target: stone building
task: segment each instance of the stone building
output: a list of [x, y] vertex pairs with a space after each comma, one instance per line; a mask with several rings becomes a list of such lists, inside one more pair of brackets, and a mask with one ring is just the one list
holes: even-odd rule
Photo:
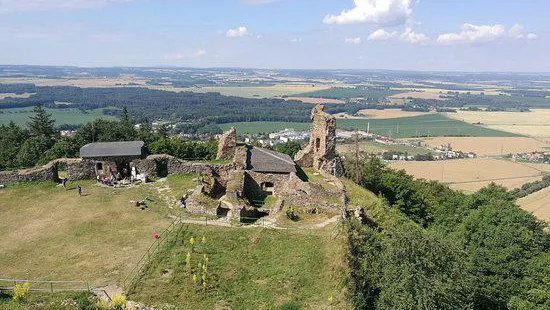
[[309, 144], [295, 156], [295, 160], [298, 165], [302, 167], [312, 167], [319, 171], [325, 172], [331, 175], [337, 176], [341, 176], [343, 171], [341, 162], [336, 153], [336, 121], [335, 117], [325, 112], [323, 105], [318, 105], [313, 108], [311, 115], [312, 124]]
[[80, 150], [80, 156], [85, 161], [93, 162], [93, 168], [96, 175], [100, 176], [119, 175], [123, 178], [130, 177], [131, 170], [130, 163], [134, 160], [142, 158], [144, 155], [144, 141], [124, 141], [122, 142], [102, 142], [86, 144]]

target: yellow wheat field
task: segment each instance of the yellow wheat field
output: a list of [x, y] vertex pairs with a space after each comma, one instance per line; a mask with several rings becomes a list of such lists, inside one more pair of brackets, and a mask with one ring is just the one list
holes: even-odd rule
[[456, 113], [446, 113], [446, 116], [469, 123], [481, 123], [489, 128], [538, 138], [549, 139], [550, 137], [550, 109], [534, 109], [530, 112], [496, 112], [474, 111], [459, 111]]
[[475, 191], [493, 182], [504, 186], [510, 189], [520, 187], [526, 183], [542, 179], [542, 174], [541, 169], [510, 161], [497, 159], [488, 159], [478, 158], [476, 159], [468, 159], [426, 162], [402, 161], [389, 164], [392, 168], [405, 170], [410, 174], [418, 178], [441, 181], [448, 184], [453, 188], [466, 191]]
[[538, 151], [548, 151], [550, 147], [550, 144], [528, 137], [436, 137], [438, 138], [423, 139], [422, 142], [431, 147], [435, 147], [450, 144], [454, 151], [473, 152], [480, 156], [484, 156], [501, 155], [523, 153]]
[[519, 199], [518, 202], [519, 206], [526, 211], [531, 212], [540, 219], [550, 222], [550, 188], [546, 188], [538, 192], [536, 192], [526, 197]]

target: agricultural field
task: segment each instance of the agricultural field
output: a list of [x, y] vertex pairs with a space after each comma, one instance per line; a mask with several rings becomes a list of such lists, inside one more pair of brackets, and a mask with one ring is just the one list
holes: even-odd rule
[[377, 109], [366, 109], [361, 111], [360, 109], [359, 114], [363, 115], [369, 119], [388, 119], [408, 117], [412, 117], [424, 115], [434, 114], [437, 112], [424, 112], [404, 111], [400, 109], [385, 109], [381, 110]]
[[[85, 113], [78, 109], [54, 109], [44, 108], [47, 112], [51, 113], [56, 122], [57, 126], [64, 124], [70, 124], [77, 125], [86, 123], [96, 119], [115, 119], [115, 117], [102, 114], [103, 109], [97, 109], [89, 111]], [[7, 124], [12, 121], [19, 125], [25, 125], [29, 120], [29, 118], [32, 114], [32, 108], [10, 108], [8, 109], [0, 109], [0, 124]]]
[[147, 86], [148, 88], [179, 92], [180, 91], [188, 91], [201, 93], [216, 92], [226, 96], [232, 96], [248, 98], [266, 98], [290, 96], [320, 89], [327, 89], [329, 86], [319, 85], [305, 85], [283, 84], [276, 84], [278, 85], [266, 86], [224, 86], [202, 87], [197, 87], [181, 88], [169, 86]]
[[[187, 225], [160, 252], [146, 270], [135, 288], [130, 291], [129, 298], [146, 304], [164, 308], [191, 309], [349, 309], [342, 286], [346, 278], [344, 252], [341, 239], [343, 235], [330, 236], [334, 231], [334, 226], [312, 232], [301, 231], [270, 230], [254, 228], [209, 227], [194, 225]], [[194, 274], [200, 274], [196, 265], [204, 259], [204, 255], [208, 256], [206, 279], [206, 291], [201, 288], [196, 289], [192, 279]], [[187, 250], [191, 252], [188, 240], [192, 237], [200, 241], [204, 236], [206, 243], [195, 246], [190, 257], [189, 268], [185, 262]]]
[[125, 76], [117, 78], [73, 78], [75, 77], [67, 78], [35, 78], [31, 77], [27, 78], [0, 78], [0, 83], [12, 84], [15, 83], [34, 84], [37, 86], [72, 86], [85, 88], [88, 87], [105, 87], [128, 86], [145, 86], [147, 79], [136, 78], [129, 76]]
[[336, 99], [321, 98], [307, 97], [289, 97], [284, 99], [289, 100], [295, 100], [300, 101], [305, 103], [318, 104], [342, 104], [345, 102], [344, 101]]
[[406, 99], [410, 98], [427, 99], [436, 99], [436, 100], [440, 99], [440, 93], [423, 90], [421, 91], [408, 91], [392, 95], [388, 98], [395, 99]]
[[[366, 131], [370, 122], [370, 132], [395, 138], [411, 138], [419, 136], [428, 136], [432, 137], [443, 136], [458, 136], [505, 137], [517, 136], [516, 134], [490, 129], [450, 119], [440, 114], [430, 114], [411, 117], [407, 117], [388, 119], [341, 118], [337, 119], [337, 126], [341, 129]], [[234, 126], [239, 134], [253, 134], [274, 132], [289, 128], [306, 131], [310, 129], [310, 123], [284, 122], [238, 122], [234, 123], [219, 124], [224, 131]]]
[[[173, 221], [169, 216], [175, 209], [169, 209], [168, 201], [173, 201], [188, 189], [192, 188], [196, 185], [192, 180], [196, 175], [169, 177], [168, 181], [148, 184], [132, 188], [114, 188], [96, 185], [96, 181], [69, 182], [67, 191], [52, 182], [44, 183], [24, 183], [0, 189], [0, 233], [4, 236], [0, 241], [0, 268], [2, 277], [38, 280], [69, 280], [90, 281], [95, 287], [110, 284], [121, 285], [121, 281], [132, 269], [152, 242], [152, 234], [156, 231], [160, 233]], [[148, 208], [142, 211], [129, 201], [141, 200], [148, 198]], [[83, 196], [78, 198], [75, 187], [78, 183], [83, 189]], [[170, 190], [158, 190], [169, 186]]]
[[525, 183], [536, 181], [542, 179], [543, 173], [538, 169], [519, 163], [515, 163], [511, 161], [496, 159], [462, 159], [460, 160], [432, 161], [428, 162], [417, 162], [409, 161], [391, 162], [390, 167], [397, 169], [403, 169], [417, 178], [421, 178], [440, 181], [449, 184], [452, 188], [469, 192], [477, 190], [493, 182], [504, 186], [510, 189], [521, 187]]
[[531, 112], [496, 112], [474, 111], [458, 111], [458, 113], [445, 113], [448, 117], [468, 123], [480, 123], [487, 128], [504, 131], [516, 134], [534, 137], [543, 139], [550, 140], [550, 109], [532, 109]]
[[358, 98], [362, 98], [369, 99], [373, 102], [377, 102], [397, 93], [397, 91], [387, 89], [375, 88], [353, 87], [333, 87], [327, 89], [308, 92], [299, 94], [298, 97], [303, 97], [326, 98], [335, 99]]
[[515, 134], [486, 128], [481, 126], [477, 126], [448, 118], [440, 114], [430, 114], [411, 117], [407, 117], [388, 119], [337, 119], [338, 128], [347, 129], [356, 129], [366, 131], [370, 122], [370, 132], [394, 138], [408, 138], [420, 136], [422, 137], [453, 136], [471, 136], [494, 137], [503, 137], [516, 136]]
[[534, 214], [538, 218], [546, 221], [550, 223], [550, 188], [545, 188], [545, 189], [531, 194], [526, 197], [522, 198], [517, 201], [518, 205], [523, 209]]
[[[422, 155], [430, 153], [430, 151], [424, 148], [413, 147], [409, 146], [399, 145], [387, 145], [378, 143], [371, 141], [365, 142], [359, 142], [359, 148], [361, 152], [376, 154], [385, 153], [383, 152], [390, 151], [405, 152], [412, 156], [417, 155]], [[339, 154], [345, 154], [354, 153], [356, 148], [355, 143], [349, 143], [345, 144], [337, 144], [336, 149]]]
[[547, 151], [550, 146], [550, 144], [528, 137], [435, 137], [437, 138], [421, 139], [411, 139], [414, 141], [418, 141], [433, 148], [438, 146], [450, 144], [454, 151], [473, 152], [480, 156], [491, 156], [532, 152], [537, 151]]
[[28, 98], [32, 95], [34, 94], [30, 93], [25, 93], [21, 94], [9, 93], [0, 93], [0, 100], [2, 100], [6, 98]]

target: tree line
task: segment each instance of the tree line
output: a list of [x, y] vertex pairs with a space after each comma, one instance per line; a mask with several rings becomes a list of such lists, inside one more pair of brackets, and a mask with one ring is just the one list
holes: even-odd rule
[[78, 157], [80, 148], [86, 144], [94, 142], [108, 142], [142, 140], [145, 144], [147, 153], [160, 153], [167, 154], [184, 159], [214, 159], [217, 152], [217, 143], [213, 140], [207, 142], [187, 141], [176, 138], [169, 139], [169, 128], [163, 125], [154, 131], [151, 124], [146, 118], [137, 129], [135, 123], [124, 106], [119, 120], [98, 120], [88, 123], [77, 129], [74, 137], [66, 136], [61, 137], [58, 130], [54, 125], [54, 121], [51, 115], [40, 105], [35, 105], [26, 127], [19, 126], [12, 122], [7, 125], [0, 125], [0, 146], [0, 170], [34, 167], [58, 158], [71, 158]]
[[[550, 309], [550, 235], [546, 229], [548, 225], [516, 206], [516, 197], [503, 187], [492, 184], [473, 194], [464, 194], [436, 181], [417, 180], [403, 171], [398, 171], [388, 168], [376, 157], [369, 157], [359, 163], [352, 160], [345, 161], [346, 176], [379, 196], [382, 200], [387, 213], [399, 214], [383, 223], [373, 220], [363, 224], [352, 222], [348, 229], [348, 265], [350, 269], [350, 292], [355, 309], [509, 309], [516, 310], [539, 309]], [[358, 166], [362, 174], [357, 174]]]

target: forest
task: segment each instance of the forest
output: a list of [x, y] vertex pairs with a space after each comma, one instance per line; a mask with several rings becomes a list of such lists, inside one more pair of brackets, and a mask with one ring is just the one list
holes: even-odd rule
[[354, 221], [348, 226], [348, 265], [350, 269], [350, 295], [355, 307], [359, 309], [487, 309], [535, 310], [550, 309], [550, 235], [546, 229], [547, 224], [537, 219], [531, 214], [520, 209], [515, 203], [517, 197], [502, 187], [492, 184], [473, 194], [464, 194], [436, 181], [417, 180], [404, 172], [387, 168], [377, 157], [368, 157], [358, 163], [348, 159], [345, 164], [347, 177], [381, 197], [387, 213], [394, 214], [385, 221], [369, 219], [364, 224]]

